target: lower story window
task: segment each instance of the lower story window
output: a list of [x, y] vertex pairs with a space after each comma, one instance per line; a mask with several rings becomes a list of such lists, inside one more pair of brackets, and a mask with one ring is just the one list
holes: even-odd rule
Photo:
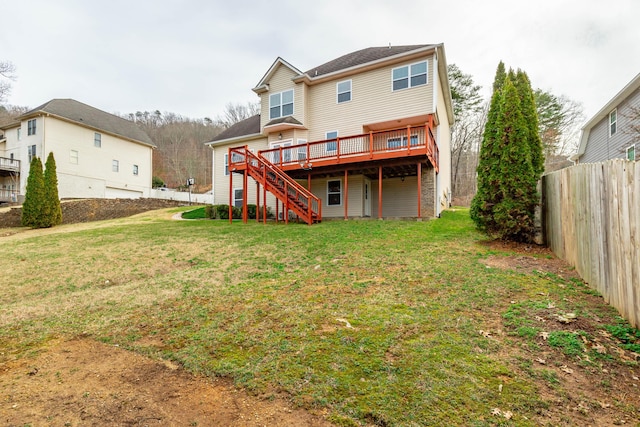
[[112, 160], [112, 171], [115, 172], [119, 172], [119, 161], [117, 160]]
[[342, 197], [341, 188], [341, 180], [331, 180], [327, 182], [327, 206], [340, 206]]
[[237, 207], [241, 208], [243, 205], [243, 189], [234, 189], [234, 206]]
[[71, 150], [70, 153], [70, 163], [73, 164], [78, 164], [78, 151], [74, 150]]
[[636, 149], [635, 144], [630, 146], [626, 149], [627, 159], [631, 161], [635, 161], [636, 155]]
[[32, 160], [35, 156], [36, 158], [36, 145], [31, 145], [29, 146], [28, 147], [28, 160], [30, 164]]
[[136, 175], [137, 176], [139, 171], [138, 167], [139, 166], [134, 164], [133, 167], [133, 175]]

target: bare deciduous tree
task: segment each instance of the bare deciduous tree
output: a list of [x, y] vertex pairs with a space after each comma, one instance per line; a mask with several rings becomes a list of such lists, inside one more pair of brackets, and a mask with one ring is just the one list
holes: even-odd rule
[[240, 104], [228, 103], [226, 106], [222, 117], [218, 117], [217, 121], [222, 127], [227, 128], [234, 124], [260, 113], [260, 104], [257, 102], [253, 103], [249, 102], [245, 104]]
[[16, 79], [15, 72], [15, 68], [14, 64], [8, 61], [0, 61], [0, 103], [6, 102], [9, 93], [11, 89], [11, 81], [14, 81]]

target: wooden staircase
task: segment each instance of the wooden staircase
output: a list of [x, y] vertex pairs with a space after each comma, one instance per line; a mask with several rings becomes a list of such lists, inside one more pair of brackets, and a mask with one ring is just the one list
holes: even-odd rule
[[[287, 220], [290, 210], [309, 225], [320, 222], [322, 218], [321, 209], [321, 200], [305, 188], [262, 155], [253, 153], [245, 145], [244, 147], [229, 148], [229, 167], [231, 172], [242, 172], [247, 174], [277, 198], [284, 205], [284, 215]], [[246, 187], [244, 199], [246, 201]]]

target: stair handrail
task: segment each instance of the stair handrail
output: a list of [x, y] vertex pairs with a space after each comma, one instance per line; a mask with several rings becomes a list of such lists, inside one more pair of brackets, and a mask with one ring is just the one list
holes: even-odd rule
[[[304, 197], [307, 198], [307, 210], [310, 212], [308, 220], [308, 224], [313, 221], [312, 214], [316, 214], [318, 220], [321, 220], [321, 200], [311, 192], [281, 170], [264, 156], [260, 154], [257, 155], [249, 150], [247, 146], [230, 148], [229, 159], [229, 167], [232, 163], [232, 154], [235, 153], [244, 157], [244, 163], [246, 168], [249, 169], [250, 161], [254, 160], [260, 163], [264, 164], [265, 168], [274, 174], [276, 178], [280, 178], [290, 186], [291, 186]], [[314, 210], [312, 200], [317, 203], [317, 210]], [[286, 191], [283, 196], [289, 198], [289, 195]], [[239, 162], [233, 162], [234, 163], [241, 163]]]

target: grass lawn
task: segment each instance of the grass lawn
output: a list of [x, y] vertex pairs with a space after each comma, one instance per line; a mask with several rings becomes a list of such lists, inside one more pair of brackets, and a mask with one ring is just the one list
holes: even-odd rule
[[[544, 271], [489, 268], [484, 261], [487, 257], [506, 258], [515, 254], [484, 244], [468, 217], [468, 210], [446, 211], [440, 220], [423, 222], [381, 221], [327, 221], [313, 226], [212, 221], [173, 221], [151, 214], [30, 237], [31, 230], [5, 238], [0, 266], [2, 272], [0, 300], [0, 362], [28, 355], [50, 339], [85, 335], [153, 357], [176, 361], [192, 372], [232, 378], [237, 385], [264, 396], [285, 394], [301, 408], [327, 408], [328, 419], [338, 425], [416, 426], [421, 425], [538, 425], [568, 393], [560, 366], [576, 366], [588, 373], [609, 377], [619, 370], [638, 374], [638, 364], [630, 356], [635, 332], [617, 318], [615, 311], [579, 281]], [[637, 405], [611, 402], [621, 416], [638, 416]], [[577, 320], [566, 326], [552, 320], [559, 313], [574, 313]], [[629, 341], [615, 341], [614, 327], [628, 332]], [[596, 342], [609, 349], [607, 357], [594, 346]], [[550, 418], [563, 426], [561, 415]], [[612, 391], [603, 385], [603, 396]]]

